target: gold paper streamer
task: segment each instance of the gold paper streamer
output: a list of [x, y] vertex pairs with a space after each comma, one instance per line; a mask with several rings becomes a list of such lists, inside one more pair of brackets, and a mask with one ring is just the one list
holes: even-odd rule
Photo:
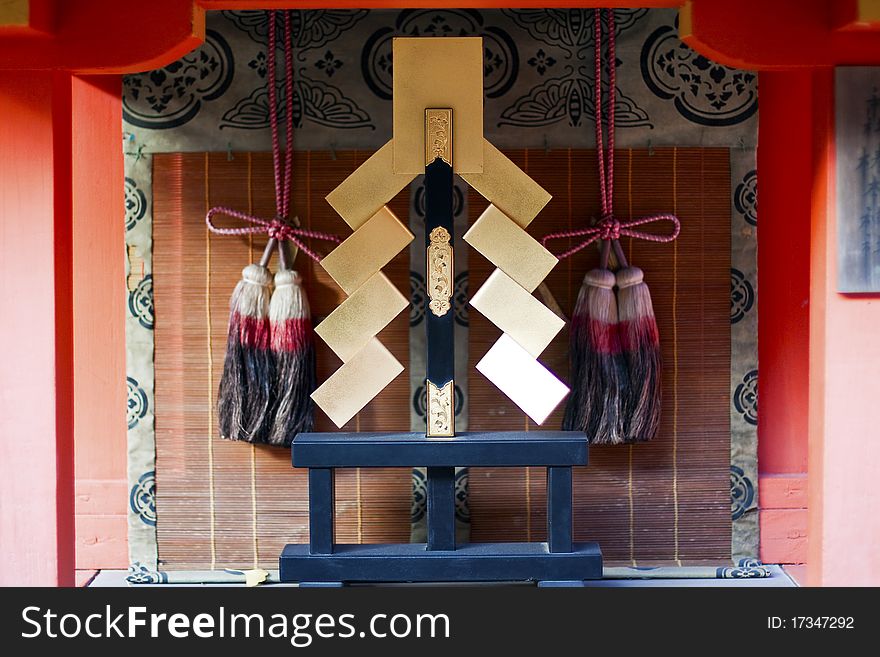
[[535, 359], [539, 356], [563, 327], [565, 323], [538, 300], [499, 269], [496, 269], [471, 299], [471, 305], [513, 339]]
[[362, 164], [327, 196], [326, 200], [351, 228], [356, 230], [367, 221], [414, 179], [416, 174], [396, 174], [393, 170], [393, 142], [389, 141]]
[[347, 294], [351, 295], [372, 276], [381, 269], [414, 239], [413, 235], [389, 208], [384, 207], [326, 256], [321, 262], [322, 267]]
[[315, 403], [324, 411], [337, 427], [341, 428], [395, 378], [403, 371], [403, 365], [375, 338], [371, 338], [366, 345], [313, 392], [311, 396]]
[[533, 292], [556, 265], [559, 260], [495, 206], [490, 205], [463, 236], [464, 240], [505, 273], [528, 292]]
[[408, 307], [409, 302], [382, 272], [377, 272], [341, 304], [316, 327], [315, 331], [343, 362], [348, 361], [403, 310]]

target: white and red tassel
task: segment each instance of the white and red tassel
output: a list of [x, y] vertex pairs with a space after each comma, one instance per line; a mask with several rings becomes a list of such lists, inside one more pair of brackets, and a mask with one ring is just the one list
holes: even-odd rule
[[309, 304], [302, 282], [302, 278], [295, 270], [281, 269], [275, 274], [275, 287], [269, 308], [270, 328], [270, 343], [275, 375], [272, 410], [274, 422], [266, 442], [280, 446], [289, 446], [296, 434], [311, 430], [313, 425], [313, 403], [310, 396], [315, 389], [316, 379], [313, 334]]
[[617, 272], [619, 330], [622, 350], [626, 360], [629, 376], [629, 385], [624, 395], [625, 419], [625, 442], [644, 442], [654, 438], [659, 428], [661, 413], [661, 370], [662, 366], [658, 330], [650, 292], [641, 269], [633, 266], [627, 266]]
[[571, 391], [566, 408], [563, 424], [563, 430], [584, 431], [592, 444], [618, 444], [624, 441], [624, 412], [621, 392], [627, 388], [627, 368], [621, 349], [618, 327], [618, 309], [613, 289], [615, 278], [610, 269], [598, 268], [587, 272], [580, 290], [571, 321], [570, 353], [571, 367], [570, 379]]
[[230, 315], [226, 354], [218, 394], [218, 417], [221, 436], [228, 439], [263, 443], [271, 426], [270, 413], [273, 375], [272, 356], [269, 350], [270, 342], [269, 309], [271, 274], [263, 264], [250, 264], [243, 269], [242, 278], [236, 285], [230, 301]]

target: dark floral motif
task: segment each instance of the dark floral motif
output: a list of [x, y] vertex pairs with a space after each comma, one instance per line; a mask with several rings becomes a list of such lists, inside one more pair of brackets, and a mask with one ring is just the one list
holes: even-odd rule
[[[328, 9], [324, 10], [290, 10], [290, 16], [293, 47], [300, 51], [313, 48], [319, 48], [336, 39], [343, 33], [351, 28], [368, 15], [368, 9]], [[267, 44], [269, 21], [266, 11], [240, 10], [226, 10], [221, 13], [238, 28], [248, 34], [251, 39], [261, 44]], [[283, 15], [280, 11], [276, 15], [278, 34], [283, 26]], [[305, 53], [299, 52], [298, 56], [301, 60]]]
[[156, 526], [155, 483], [155, 471], [150, 471], [141, 475], [130, 491], [130, 507], [133, 513], [145, 524], [151, 526]]
[[[567, 120], [570, 126], [577, 127], [594, 119], [593, 82], [584, 68], [578, 76], [572, 74], [571, 67], [567, 67], [568, 71], [561, 77], [550, 79], [534, 87], [502, 112], [498, 126], [508, 125], [524, 127], [534, 127], [550, 125]], [[621, 91], [618, 86], [615, 90], [615, 99], [616, 125], [624, 127], [653, 126], [646, 112]]]
[[484, 47], [484, 78], [490, 78], [492, 74], [498, 71], [502, 71], [506, 65], [505, 53], [494, 50], [490, 47]]
[[754, 226], [757, 226], [757, 208], [758, 204], [757, 181], [757, 170], [751, 170], [744, 176], [742, 180], [737, 186], [734, 193], [734, 204], [736, 209], [743, 217], [746, 222]]
[[127, 423], [128, 429], [133, 429], [146, 414], [148, 409], [148, 401], [146, 393], [140, 385], [137, 380], [131, 377], [127, 377]]
[[[562, 48], [568, 56], [583, 59], [592, 57], [592, 48], [594, 37], [594, 10], [589, 8], [573, 9], [503, 9], [503, 13], [509, 17], [520, 27], [528, 32], [534, 39], [551, 46]], [[647, 9], [615, 9], [615, 31], [617, 35], [633, 26], [647, 13]]]
[[333, 76], [343, 65], [343, 62], [335, 56], [331, 50], [327, 50], [323, 56], [315, 62], [314, 66], [319, 70], [324, 72], [328, 78]]
[[147, 208], [147, 200], [143, 191], [139, 189], [136, 180], [125, 176], [124, 184], [125, 224], [126, 230], [131, 230], [145, 216]]
[[470, 517], [468, 501], [469, 468], [457, 468], [455, 475], [455, 488], [454, 492], [455, 506], [455, 516], [458, 521], [466, 523], [470, 523]]
[[758, 369], [750, 371], [744, 375], [740, 384], [736, 387], [733, 400], [735, 409], [740, 413], [746, 422], [753, 425], [757, 425], [758, 419], [758, 402], [757, 395]]
[[[570, 62], [560, 76], [540, 83], [518, 98], [501, 112], [498, 126], [541, 127], [565, 121], [572, 127], [578, 127], [594, 118], [593, 104], [595, 75], [593, 66], [594, 22], [595, 18], [593, 9], [508, 9], [502, 11], [535, 39], [562, 52]], [[618, 87], [613, 92], [617, 126], [622, 127], [654, 127], [645, 111]], [[618, 35], [631, 28], [648, 12], [644, 9], [617, 9], [615, 13], [615, 33]], [[528, 62], [542, 76], [556, 61], [549, 63], [546, 54], [541, 58], [542, 49]], [[619, 66], [621, 62], [617, 60], [614, 65]]]
[[[301, 76], [294, 82], [293, 115], [295, 127], [300, 128], [305, 120], [328, 127], [349, 129], [360, 128], [374, 129], [370, 115], [349, 98], [338, 88], [323, 82]], [[269, 127], [269, 111], [268, 86], [265, 85], [254, 90], [225, 113], [221, 119], [220, 128], [251, 129], [264, 129]], [[287, 110], [282, 101], [281, 115], [282, 121]], [[279, 88], [279, 98], [283, 98], [283, 94]]]
[[177, 127], [190, 121], [197, 115], [204, 103], [220, 97], [230, 85], [234, 71], [234, 61], [232, 51], [224, 38], [214, 30], [207, 30], [205, 43], [201, 47], [163, 68], [136, 75], [125, 76], [123, 83], [123, 117], [126, 122], [139, 127], [154, 129], [167, 129]]
[[468, 295], [468, 272], [464, 271], [456, 275], [454, 281], [453, 295], [454, 317], [454, 321], [461, 326], [466, 327], [469, 325], [468, 309], [469, 308]]
[[666, 25], [657, 29], [644, 44], [641, 55], [641, 66], [643, 79], [654, 94], [663, 99], [672, 100], [679, 113], [692, 122], [709, 126], [725, 126], [737, 124], [751, 117], [757, 110], [757, 76], [753, 73], [730, 68], [720, 65], [693, 51], [678, 39], [675, 27]]
[[534, 68], [535, 68], [539, 75], [543, 76], [549, 68], [553, 67], [557, 63], [556, 59], [546, 53], [543, 49], [539, 49], [534, 56], [527, 60], [527, 63]]
[[[419, 385], [416, 389], [412, 398], [413, 408], [418, 415], [425, 421], [427, 412], [427, 398], [425, 385]], [[464, 393], [458, 385], [454, 385], [453, 401], [454, 415], [457, 418], [462, 412], [464, 401]]]
[[365, 42], [361, 58], [361, 67], [366, 85], [380, 98], [387, 100], [392, 99], [392, 76], [393, 72], [392, 39], [398, 36], [482, 36], [484, 49], [484, 87], [487, 98], [497, 98], [510, 90], [517, 78], [519, 69], [519, 56], [515, 42], [505, 30], [495, 26], [486, 26], [482, 15], [478, 10], [464, 9], [408, 9], [400, 12], [393, 27], [382, 27], [372, 34]]
[[134, 290], [130, 291], [128, 303], [129, 310], [133, 317], [137, 318], [141, 326], [149, 330], [154, 329], [153, 283], [152, 285], [152, 275], [146, 275], [140, 282]]
[[411, 523], [415, 523], [425, 518], [427, 510], [427, 478], [424, 471], [413, 467], [412, 474], [411, 518], [410, 519]]
[[455, 29], [448, 21], [446, 16], [442, 12], [438, 12], [429, 19], [423, 30], [422, 35], [425, 36], [439, 37], [452, 35], [456, 34]]
[[248, 62], [248, 66], [255, 71], [260, 78], [265, 78], [267, 74], [268, 66], [266, 51], [259, 51], [256, 56], [252, 60]]
[[393, 53], [389, 51], [389, 52], [381, 54], [376, 61], [376, 67], [389, 78], [391, 78], [393, 74]]
[[410, 318], [409, 322], [411, 327], [418, 325], [424, 318], [426, 296], [425, 281], [423, 276], [418, 272], [414, 271], [410, 271], [410, 288], [411, 292], [410, 303]]
[[730, 314], [731, 324], [735, 324], [742, 320], [753, 307], [755, 299], [755, 294], [753, 286], [740, 270], [733, 268], [731, 270], [731, 303]]
[[739, 561], [736, 567], [721, 567], [716, 570], [716, 577], [720, 579], [738, 579], [765, 578], [773, 576], [770, 569], [757, 559], [745, 558]]
[[731, 479], [731, 496], [732, 520], [736, 520], [742, 516], [747, 510], [751, 508], [754, 502], [755, 494], [754, 486], [752, 482], [745, 474], [742, 468], [734, 465], [730, 465]]
[[151, 569], [139, 562], [134, 562], [129, 567], [126, 579], [129, 583], [136, 584], [159, 584], [168, 582], [168, 576], [166, 572]]

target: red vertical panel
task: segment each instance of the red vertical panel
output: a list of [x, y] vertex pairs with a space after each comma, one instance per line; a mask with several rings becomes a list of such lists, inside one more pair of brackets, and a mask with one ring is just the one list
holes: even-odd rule
[[74, 585], [74, 550], [72, 464], [73, 418], [72, 313], [70, 287], [71, 262], [70, 189], [70, 76], [62, 73], [0, 73], [0, 237], [0, 305], [4, 319], [0, 324], [0, 485], [0, 541], [5, 553], [0, 565], [0, 585]]
[[64, 278], [72, 285], [74, 390], [77, 539], [77, 568], [123, 568], [127, 566], [127, 498], [124, 300], [127, 295], [124, 278], [124, 262], [121, 252], [124, 241], [123, 170], [121, 139], [121, 80], [119, 76], [72, 78], [71, 109], [58, 119], [72, 125], [71, 197], [74, 232], [72, 236], [72, 269]]

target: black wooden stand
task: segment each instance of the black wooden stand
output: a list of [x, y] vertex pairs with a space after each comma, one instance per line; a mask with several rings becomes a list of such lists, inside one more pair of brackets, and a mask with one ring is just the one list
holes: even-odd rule
[[[348, 582], [465, 582], [533, 580], [552, 585], [576, 585], [602, 576], [602, 556], [597, 543], [572, 543], [572, 466], [588, 464], [588, 440], [582, 432], [454, 432], [454, 340], [452, 300], [453, 246], [453, 224], [452, 111], [443, 109], [426, 109], [425, 237], [428, 298], [425, 307], [427, 358], [427, 433], [307, 433], [296, 436], [292, 445], [293, 466], [309, 468], [310, 545], [286, 545], [280, 558], [280, 580], [315, 586], [339, 586]], [[344, 467], [427, 467], [427, 544], [340, 545], [334, 542], [334, 469]], [[456, 466], [502, 467], [547, 466], [547, 543], [455, 544], [454, 470]]]
[[[287, 545], [280, 558], [280, 579], [286, 582], [299, 582], [305, 585], [339, 585], [350, 582], [441, 582], [534, 581], [576, 584], [583, 580], [602, 578], [602, 558], [598, 543], [572, 543], [572, 466], [588, 463], [587, 439], [581, 432], [464, 432], [453, 438], [431, 438], [419, 433], [322, 433], [300, 434], [293, 442], [292, 456], [294, 467], [309, 467], [310, 523], [310, 545]], [[334, 469], [340, 467], [408, 467], [425, 464], [428, 469], [428, 544], [336, 544], [334, 540]], [[547, 466], [547, 543], [496, 543], [455, 545], [454, 508], [454, 466]]]

